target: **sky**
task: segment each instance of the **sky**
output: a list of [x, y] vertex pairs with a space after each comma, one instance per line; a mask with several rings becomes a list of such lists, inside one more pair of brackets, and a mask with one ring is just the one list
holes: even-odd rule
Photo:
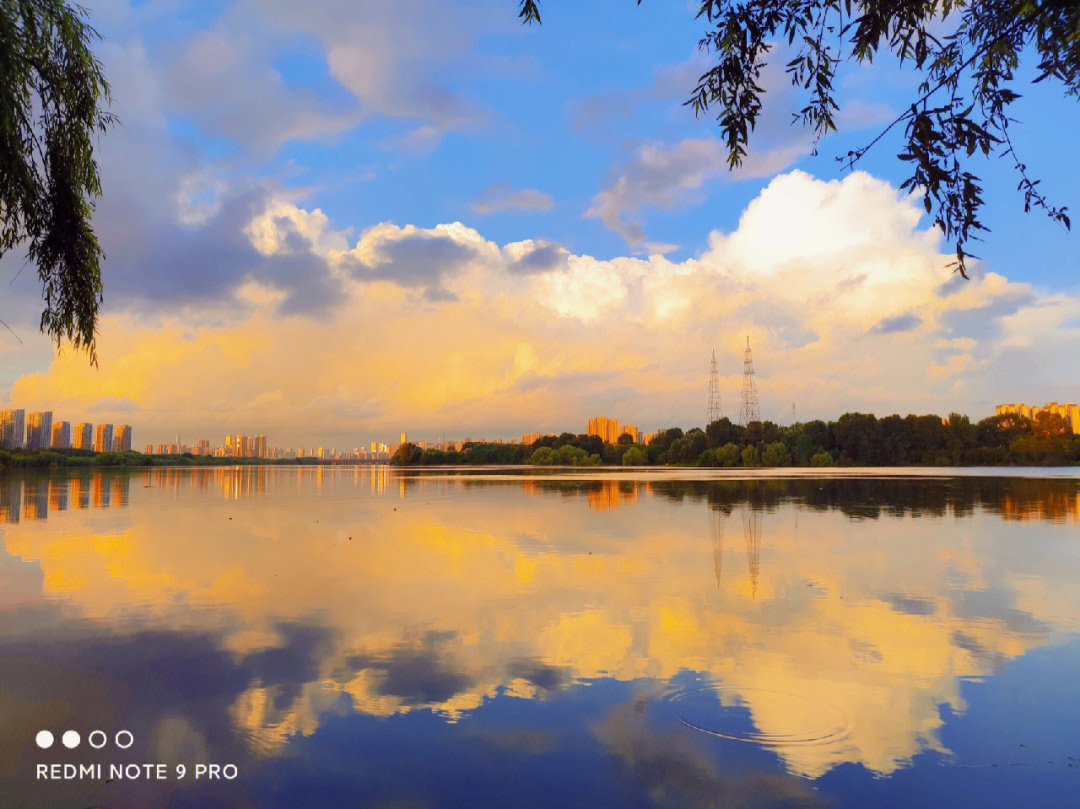
[[[987, 233], [967, 282], [950, 271], [950, 249], [902, 184], [899, 126], [848, 172], [834, 158], [870, 141], [909, 104], [916, 78], [882, 58], [870, 66], [847, 64], [837, 79], [840, 131], [818, 144], [790, 118], [805, 103], [782, 71], [790, 55], [779, 45], [764, 75], [765, 107], [743, 167], [729, 173], [717, 123], [682, 104], [707, 64], [695, 45], [704, 29], [691, 3], [544, 3], [542, 26], [521, 26], [515, 1], [174, 2], [86, 4], [120, 124], [101, 137], [97, 150], [104, 188], [93, 220], [106, 254], [97, 365], [40, 335], [41, 289], [33, 268], [11, 252], [0, 263], [0, 407], [53, 410], [55, 420], [130, 423], [135, 446], [173, 440], [222, 442], [225, 433], [266, 434], [270, 445], [357, 447], [373, 440], [518, 437], [523, 432], [584, 432], [586, 419], [602, 414], [647, 430], [704, 423], [711, 352], [716, 351], [724, 414], [737, 419], [746, 339], [751, 338], [762, 417], [782, 423], [861, 412], [992, 415], [995, 403], [1080, 400], [1080, 297], [1078, 237], [1036, 213], [1025, 216], [1013, 169], [1000, 158], [974, 164], [985, 185]], [[1070, 138], [1080, 127], [1080, 106], [1021, 68], [1013, 142], [1053, 203], [1074, 206], [1080, 165]]]

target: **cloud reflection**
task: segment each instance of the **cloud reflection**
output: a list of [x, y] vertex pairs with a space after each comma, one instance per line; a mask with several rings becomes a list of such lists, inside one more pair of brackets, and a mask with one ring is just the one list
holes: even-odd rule
[[[0, 579], [18, 581], [18, 598], [0, 610], [4, 638], [20, 634], [2, 610], [49, 610], [97, 628], [84, 655], [138, 646], [141, 663], [110, 675], [121, 682], [155, 672], [177, 678], [165, 728], [190, 728], [188, 745], [214, 745], [205, 727], [186, 713], [185, 702], [211, 698], [188, 673], [191, 667], [218, 672], [216, 699], [253, 752], [282, 751], [291, 739], [316, 732], [326, 714], [354, 711], [381, 716], [431, 709], [454, 720], [497, 696], [536, 699], [597, 678], [663, 683], [689, 671], [721, 686], [720, 701], [744, 706], [759, 735], [782, 738], [814, 725], [821, 706], [839, 706], [854, 722], [841, 744], [776, 747], [790, 772], [815, 777], [844, 762], [856, 762], [879, 774], [892, 773], [925, 749], [941, 750], [942, 707], [962, 713], [961, 679], [991, 675], [1007, 661], [1079, 628], [1080, 598], [1059, 522], [1077, 520], [1077, 481], [960, 480], [617, 481], [429, 476], [395, 478], [383, 469], [264, 469], [145, 473], [118, 512], [53, 508], [47, 521], [26, 519], [5, 525]], [[4, 659], [34, 666], [61, 653], [62, 644], [18, 647]], [[202, 649], [169, 650], [167, 639], [195, 632]], [[660, 767], [646, 753], [630, 751], [631, 767]]]

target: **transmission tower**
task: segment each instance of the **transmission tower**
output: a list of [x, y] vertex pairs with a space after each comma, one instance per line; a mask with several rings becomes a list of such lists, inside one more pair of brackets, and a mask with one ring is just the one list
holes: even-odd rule
[[712, 355], [709, 383], [709, 389], [706, 422], [706, 428], [710, 424], [722, 418], [721, 398], [718, 375], [717, 365], [715, 355], [715, 350], [713, 350]]
[[754, 372], [749, 335], [747, 341], [744, 356], [744, 376], [740, 417], [740, 424], [745, 426], [752, 422], [760, 421], [758, 400], [754, 378]]

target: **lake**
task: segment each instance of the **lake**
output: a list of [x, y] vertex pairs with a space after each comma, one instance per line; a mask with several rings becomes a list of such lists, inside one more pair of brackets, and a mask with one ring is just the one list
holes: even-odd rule
[[1057, 807], [1074, 805], [1080, 790], [1080, 489], [1076, 470], [943, 471], [871, 470], [823, 475], [733, 475], [713, 470], [559, 473], [512, 470], [399, 472], [383, 467], [222, 467], [0, 477], [0, 793], [3, 807], [260, 807]]

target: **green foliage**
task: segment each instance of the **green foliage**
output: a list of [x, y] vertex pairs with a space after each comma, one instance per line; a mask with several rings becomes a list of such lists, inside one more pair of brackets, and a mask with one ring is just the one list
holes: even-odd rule
[[[968, 243], [986, 229], [979, 216], [983, 201], [980, 180], [969, 168], [973, 158], [1003, 157], [1014, 167], [1026, 212], [1038, 207], [1067, 230], [1071, 225], [1066, 208], [1053, 206], [1044, 198], [1015, 149], [1010, 134], [1010, 106], [1020, 95], [1011, 87], [1022, 57], [1036, 59], [1036, 82], [1051, 79], [1060, 83], [1066, 97], [1080, 97], [1080, 4], [1073, 0], [803, 0], [754, 2], [743, 0], [700, 0], [697, 17], [705, 27], [698, 49], [713, 56], [712, 65], [701, 75], [685, 103], [698, 114], [714, 113], [726, 145], [729, 168], [741, 165], [762, 108], [762, 71], [776, 42], [785, 42], [794, 55], [785, 66], [792, 86], [804, 93], [805, 104], [792, 120], [812, 130], [817, 141], [837, 128], [839, 108], [833, 86], [842, 62], [868, 63], [885, 52], [920, 77], [910, 104], [869, 143], [837, 159], [850, 169], [895, 126], [904, 124], [904, 145], [897, 157], [911, 167], [900, 187], [922, 195], [925, 209], [955, 247], [954, 269], [967, 278]], [[538, 0], [520, 0], [520, 17], [527, 22], [540, 22]]]
[[419, 463], [423, 454], [417, 445], [407, 442], [400, 445], [390, 460], [391, 465], [413, 465]]
[[529, 463], [533, 465], [553, 465], [555, 462], [555, 451], [549, 447], [540, 447], [533, 452], [529, 459]]
[[727, 443], [717, 449], [716, 455], [719, 465], [726, 467], [733, 467], [739, 465], [741, 458], [741, 453], [739, 447], [733, 443]]
[[98, 36], [82, 19], [82, 10], [58, 0], [3, 0], [0, 4], [0, 257], [25, 241], [28, 259], [36, 265], [43, 289], [44, 307], [40, 328], [60, 343], [64, 338], [88, 352], [95, 363], [95, 335], [98, 307], [102, 299], [100, 265], [103, 255], [90, 223], [95, 200], [102, 191], [93, 152], [93, 135], [104, 131], [115, 119], [100, 108], [109, 101], [109, 88], [89, 45]]
[[784, 443], [780, 442], [774, 442], [767, 446], [761, 460], [762, 465], [768, 467], [783, 467], [789, 465], [791, 458]]
[[[953, 412], [946, 420], [936, 415], [890, 415], [880, 419], [872, 414], [846, 413], [835, 422], [813, 421], [781, 427], [770, 422], [754, 422], [744, 428], [721, 419], [704, 431], [694, 428], [684, 434], [680, 428], [663, 429], [647, 447], [625, 443], [605, 444], [595, 436], [572, 435], [548, 436], [528, 447], [515, 444], [466, 444], [463, 452], [421, 451], [413, 445], [403, 445], [391, 462], [395, 464], [531, 464], [543, 466], [640, 465], [669, 465], [715, 467], [945, 466], [1074, 464], [1080, 462], [1080, 436], [1073, 436], [1061, 417], [1043, 418], [1036, 423], [1017, 416], [990, 417], [973, 425], [968, 417]], [[711, 447], [709, 433], [714, 436], [732, 434], [738, 439]], [[174, 463], [176, 456], [164, 456], [152, 462]]]

